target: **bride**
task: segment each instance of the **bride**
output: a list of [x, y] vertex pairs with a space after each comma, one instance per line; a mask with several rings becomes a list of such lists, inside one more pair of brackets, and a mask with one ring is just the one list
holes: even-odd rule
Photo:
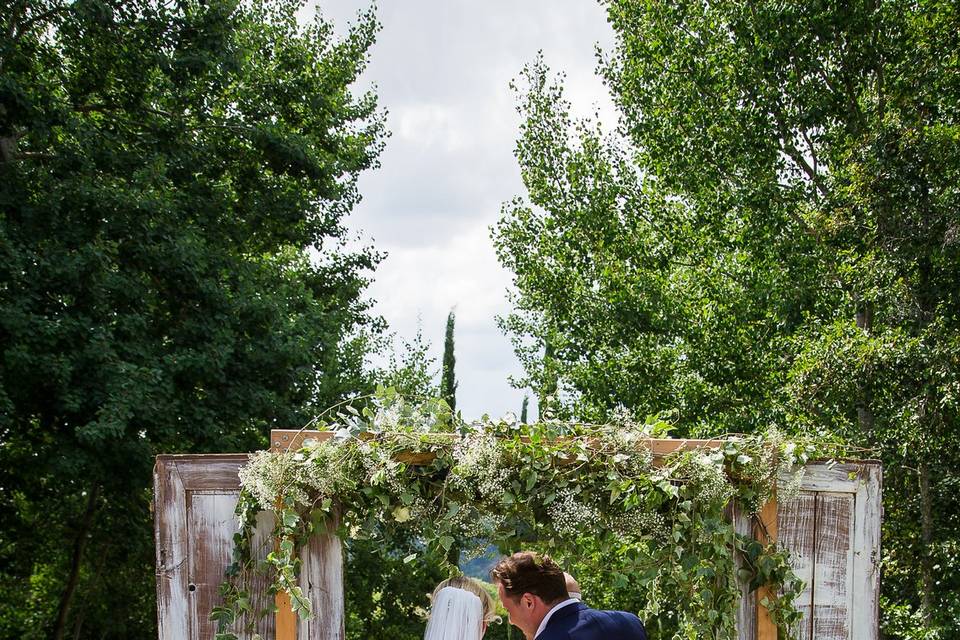
[[495, 604], [493, 599], [480, 583], [470, 578], [462, 576], [448, 579], [439, 583], [431, 596], [431, 610], [425, 633], [424, 640], [481, 640], [489, 623], [499, 619], [495, 612]]

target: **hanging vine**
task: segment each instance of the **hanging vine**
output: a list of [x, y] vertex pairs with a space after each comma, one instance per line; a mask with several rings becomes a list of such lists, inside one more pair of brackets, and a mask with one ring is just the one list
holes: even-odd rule
[[668, 609], [679, 638], [736, 638], [735, 621], [741, 581], [769, 588], [768, 610], [786, 638], [800, 615], [793, 604], [803, 586], [791, 569], [786, 550], [737, 533], [729, 516], [731, 502], [754, 516], [776, 490], [782, 501], [798, 490], [806, 461], [840, 454], [839, 444], [786, 439], [775, 430], [762, 435], [725, 437], [720, 447], [683, 450], [655, 459], [645, 441], [665, 437], [671, 427], [660, 417], [593, 425], [549, 421], [523, 425], [512, 417], [467, 423], [452, 414], [441, 399], [411, 403], [391, 390], [380, 390], [361, 411], [347, 405], [330, 422], [318, 421], [316, 428], [335, 432], [325, 441], [306, 441], [297, 452], [257, 452], [240, 472], [241, 490], [237, 512], [242, 527], [235, 537], [235, 556], [220, 591], [225, 602], [210, 615], [218, 624], [217, 640], [234, 640], [231, 630], [243, 614], [248, 621], [266, 612], [254, 612], [248, 587], [254, 568], [252, 542], [258, 512], [274, 513], [276, 548], [266, 556], [274, 592], [288, 592], [294, 612], [308, 618], [311, 604], [298, 585], [297, 550], [336, 513], [339, 535], [345, 539], [384, 537], [399, 527], [410, 531], [422, 541], [422, 553], [435, 555], [454, 572], [460, 551], [472, 545], [498, 544], [504, 550], [532, 546], [555, 554], [574, 553], [583, 545], [629, 559], [637, 580], [647, 594], [647, 608], [640, 615], [663, 616]]

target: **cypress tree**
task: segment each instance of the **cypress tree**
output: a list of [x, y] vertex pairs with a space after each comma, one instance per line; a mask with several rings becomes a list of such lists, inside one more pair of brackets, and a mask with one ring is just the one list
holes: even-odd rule
[[523, 401], [521, 410], [520, 419], [521, 424], [527, 424], [528, 412], [529, 396], [525, 395]]
[[455, 320], [455, 313], [451, 310], [448, 315], [446, 328], [442, 366], [441, 389], [441, 395], [447, 403], [452, 411], [456, 412], [456, 390], [458, 385], [455, 375], [454, 334]]

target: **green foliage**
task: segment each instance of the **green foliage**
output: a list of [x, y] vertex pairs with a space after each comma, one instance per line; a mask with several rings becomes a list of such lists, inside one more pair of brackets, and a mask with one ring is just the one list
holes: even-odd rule
[[301, 2], [46, 0], [0, 3], [0, 339], [0, 581], [18, 590], [4, 588], [0, 636], [31, 638], [152, 636], [155, 622], [151, 515], [148, 506], [153, 455], [160, 452], [244, 451], [260, 447], [270, 426], [303, 424], [315, 410], [370, 386], [362, 365], [369, 335], [380, 332], [380, 322], [371, 318], [361, 292], [380, 256], [368, 248], [346, 250], [342, 219], [357, 200], [356, 176], [375, 164], [385, 134], [373, 94], [353, 95], [349, 87], [362, 70], [379, 25], [371, 14], [363, 14], [342, 41], [322, 19], [300, 28], [294, 18]]
[[[274, 512], [279, 549], [269, 557], [274, 587], [289, 592], [298, 603], [296, 550], [332, 512], [340, 515], [339, 533], [351, 546], [358, 540], [388, 546], [399, 536], [419, 543], [403, 562], [432, 557], [451, 573], [459, 570], [448, 562], [453, 548], [474, 545], [481, 554], [491, 542], [506, 550], [535, 546], [560, 557], [582, 558], [585, 551], [622, 567], [622, 575], [636, 581], [642, 595], [641, 614], [668, 637], [732, 638], [741, 580], [748, 580], [752, 589], [767, 584], [778, 597], [770, 603], [785, 634], [799, 615], [791, 603], [802, 587], [790, 568], [786, 552], [738, 534], [725, 514], [730, 501], [755, 514], [772, 494], [778, 474], [799, 470], [809, 457], [839, 451], [807, 441], [787, 443], [778, 435], [730, 438], [721, 448], [676, 452], [656, 464], [641, 440], [667, 430], [659, 418], [602, 425], [554, 422], [523, 425], [514, 420], [467, 423], [452, 415], [442, 399], [410, 404], [392, 390], [381, 390], [368, 407], [343, 413], [339, 420], [319, 427], [336, 431], [334, 439], [307, 443], [299, 452], [256, 454], [240, 474], [242, 491], [237, 513], [247, 525], [238, 542], [237, 562], [228, 571], [226, 608], [237, 611], [244, 586], [236, 577], [248, 575], [252, 561], [243, 539], [253, 533], [252, 513], [263, 510]], [[740, 553], [745, 563], [739, 577], [734, 559]], [[225, 619], [219, 631], [226, 634], [230, 619]], [[310, 613], [295, 603], [298, 614]]]
[[388, 360], [385, 366], [377, 370], [375, 374], [376, 383], [386, 388], [393, 388], [406, 397], [417, 398], [426, 398], [438, 395], [439, 390], [435, 381], [436, 375], [436, 359], [428, 354], [432, 344], [423, 336], [422, 327], [418, 325], [416, 334], [411, 341], [402, 340], [399, 349], [395, 343], [396, 336], [392, 335], [378, 349], [379, 353], [389, 353]]
[[[347, 553], [345, 564], [345, 595], [347, 604], [346, 637], [351, 640], [364, 640], [368, 638], [380, 638], [400, 640], [422, 638], [429, 601], [427, 596], [446, 575], [435, 559], [419, 555], [419, 545], [408, 536], [396, 532], [390, 539], [364, 540], [349, 540], [346, 547]], [[412, 554], [417, 554], [416, 558], [408, 562], [403, 560]]]
[[528, 66], [518, 87], [522, 124], [516, 152], [528, 196], [507, 203], [493, 234], [501, 262], [515, 274], [514, 310], [501, 324], [513, 337], [527, 373], [523, 385], [555, 397], [553, 408], [560, 415], [603, 422], [620, 405], [641, 413], [672, 406], [679, 434], [752, 432], [773, 423], [798, 432], [837, 433], [875, 451], [885, 464], [883, 627], [895, 637], [951, 637], [960, 631], [957, 476], [960, 372], [960, 191], [960, 83], [960, 15], [954, 2], [654, 2], [604, 1], [617, 43], [599, 66], [620, 114], [612, 133], [593, 121], [573, 119], [562, 90], [541, 60]]

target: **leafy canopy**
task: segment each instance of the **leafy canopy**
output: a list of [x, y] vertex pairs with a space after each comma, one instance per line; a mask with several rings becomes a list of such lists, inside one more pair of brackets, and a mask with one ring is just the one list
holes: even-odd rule
[[515, 341], [527, 375], [519, 383], [554, 399], [553, 410], [575, 418], [603, 421], [620, 405], [640, 413], [673, 407], [680, 433], [752, 432], [773, 423], [797, 431], [841, 433], [862, 446], [875, 447], [885, 464], [884, 629], [896, 637], [956, 636], [960, 607], [956, 545], [960, 537], [957, 481], [960, 368], [960, 192], [956, 187], [960, 173], [960, 16], [955, 2], [644, 2], [605, 0], [616, 46], [600, 58], [599, 69], [619, 112], [615, 128], [572, 118], [562, 88], [541, 59], [528, 66], [517, 86], [522, 123], [516, 153], [527, 193], [506, 204], [492, 235], [501, 261], [514, 275], [514, 310], [500, 322]]
[[[0, 277], [0, 562], [3, 601], [17, 602], [0, 616], [0, 635], [30, 637], [148, 635], [155, 624], [148, 488], [153, 457], [158, 452], [251, 450], [261, 445], [270, 426], [302, 424], [314, 405], [325, 406], [366, 388], [364, 336], [381, 330], [362, 292], [380, 256], [370, 248], [347, 249], [343, 219], [358, 199], [356, 176], [374, 166], [384, 140], [383, 116], [372, 93], [356, 94], [350, 88], [362, 70], [379, 27], [372, 13], [362, 13], [342, 39], [321, 17], [302, 27], [295, 18], [303, 2], [219, 0], [169, 3], [150, 0], [44, 0], [0, 4]], [[130, 586], [116, 591], [108, 583], [121, 575]], [[99, 557], [84, 554], [87, 543]]]

